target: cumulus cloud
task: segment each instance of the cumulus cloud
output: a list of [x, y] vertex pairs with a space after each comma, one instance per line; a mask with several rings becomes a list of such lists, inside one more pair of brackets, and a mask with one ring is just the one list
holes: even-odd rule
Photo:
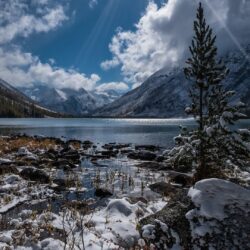
[[[194, 0], [169, 0], [159, 8], [153, 1], [150, 1], [145, 12], [135, 26], [135, 31], [126, 31], [119, 28], [108, 47], [113, 57], [109, 60], [102, 62], [101, 67], [105, 70], [115, 67], [119, 65], [125, 80], [134, 84], [137, 86], [149, 76], [161, 68], [177, 66], [184, 62], [188, 52], [187, 48], [190, 43], [193, 33], [192, 28], [198, 1]], [[213, 27], [218, 36], [218, 46], [225, 50], [235, 45], [240, 46], [240, 44], [250, 40], [250, 1], [242, 0], [203, 0], [208, 23]]]
[[100, 79], [99, 75], [93, 74], [87, 77], [87, 76], [72, 69], [65, 69], [55, 66], [55, 62], [53, 59], [49, 59], [47, 63], [42, 63], [38, 57], [34, 56], [30, 53], [23, 52], [21, 48], [10, 43], [11, 41], [13, 43], [16, 37], [27, 37], [34, 33], [48, 32], [60, 26], [62, 22], [68, 19], [65, 13], [65, 10], [62, 4], [66, 1], [56, 1], [40, 0], [35, 0], [31, 2], [28, 0], [16, 0], [8, 1], [0, 0], [0, 69], [0, 77], [18, 87], [31, 87], [37, 84], [44, 84], [59, 88], [71, 88], [78, 89], [83, 87], [88, 90], [92, 90]]
[[48, 1], [42, 0], [37, 0], [31, 3], [30, 5], [28, 1], [15, 1], [17, 0], [10, 1], [6, 1], [0, 0], [0, 16], [1, 20], [0, 31], [0, 44], [4, 44], [11, 41], [19, 36], [26, 37], [33, 33], [47, 32], [56, 28], [61, 25], [64, 21], [68, 19], [65, 13], [63, 6], [58, 4], [59, 5], [51, 6]]
[[[34, 87], [37, 85], [45, 85], [59, 89], [65, 88], [78, 89], [83, 88], [92, 92], [100, 83], [101, 80], [98, 74], [92, 74], [88, 76], [85, 74], [73, 69], [66, 69], [56, 66], [56, 62], [53, 58], [49, 58], [47, 62], [42, 62], [38, 57], [23, 51], [21, 47], [14, 45], [17, 37], [28, 37], [34, 33], [48, 32], [53, 30], [60, 26], [65, 21], [69, 19], [65, 12], [65, 4], [67, 0], [54, 1], [46, 0], [12, 0], [10, 1], [0, 0], [0, 78], [4, 79], [16, 87]], [[121, 91], [128, 88], [124, 83], [104, 83], [97, 90], [104, 92], [112, 88]], [[90, 4], [94, 7], [97, 3], [97, 0], [92, 0]]]
[[112, 82], [108, 83], [105, 83], [100, 85], [96, 87], [96, 90], [99, 92], [108, 92], [106, 91], [114, 90], [118, 92], [124, 92], [128, 90], [129, 88], [129, 87], [126, 83], [122, 82]]
[[65, 88], [71, 88], [75, 89], [84, 88], [87, 90], [93, 90], [96, 86], [96, 84], [100, 81], [100, 77], [94, 73], [88, 77], [84, 74], [80, 73], [73, 69], [67, 70], [53, 66], [48, 63], [42, 63], [38, 57], [34, 57], [29, 53], [25, 53], [20, 50], [20, 48], [13, 48], [10, 50], [4, 50], [0, 47], [0, 74], [1, 78], [7, 80], [15, 86], [18, 87], [31, 87], [37, 84], [43, 84], [60, 89]]

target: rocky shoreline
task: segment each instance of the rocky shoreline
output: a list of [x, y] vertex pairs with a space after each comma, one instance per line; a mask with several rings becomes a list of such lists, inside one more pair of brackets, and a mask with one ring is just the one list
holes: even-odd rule
[[[112, 143], [101, 145], [89, 141], [67, 140], [39, 136], [14, 135], [0, 137], [0, 249], [80, 249], [123, 249], [133, 248], [138, 249], [207, 249], [239, 249], [249, 249], [250, 236], [250, 207], [249, 192], [250, 175], [246, 172], [240, 174], [237, 180], [231, 180], [209, 179], [193, 184], [191, 167], [185, 166], [178, 169], [174, 168], [167, 156], [167, 150], [154, 145], [139, 145]], [[216, 194], [223, 191], [222, 197], [229, 197], [224, 199], [224, 203], [218, 201]], [[220, 214], [216, 214], [213, 210], [218, 202]], [[210, 206], [203, 206], [207, 198], [211, 200]], [[237, 196], [238, 191], [242, 194], [240, 200]], [[35, 232], [30, 231], [32, 227], [36, 228]]]

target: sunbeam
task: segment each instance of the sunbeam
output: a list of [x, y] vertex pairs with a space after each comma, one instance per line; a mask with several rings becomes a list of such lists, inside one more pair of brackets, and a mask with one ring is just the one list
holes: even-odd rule
[[100, 38], [102, 33], [102, 36], [107, 36], [110, 27], [113, 21], [116, 14], [117, 8], [118, 10], [119, 5], [118, 1], [110, 0], [112, 1], [107, 1], [107, 3], [96, 23], [92, 30], [87, 39], [83, 44], [75, 60], [75, 63], [78, 64], [79, 62], [84, 65], [85, 65], [91, 56], [95, 48], [98, 47], [98, 43], [100, 43], [99, 37]]
[[208, 0], [205, 0], [206, 3], [208, 7], [212, 12], [224, 29], [232, 41], [239, 50], [243, 55], [247, 61], [250, 61], [250, 59], [245, 50], [242, 46], [241, 44], [236, 37], [232, 32], [228, 26], [225, 23], [220, 16], [217, 11]]

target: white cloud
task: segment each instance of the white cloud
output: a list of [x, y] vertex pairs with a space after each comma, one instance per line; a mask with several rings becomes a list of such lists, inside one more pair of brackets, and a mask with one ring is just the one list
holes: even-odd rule
[[[193, 32], [192, 28], [196, 10], [199, 0], [168, 0], [165, 4], [159, 7], [151, 0], [145, 12], [135, 26], [135, 32], [119, 29], [109, 45], [110, 51], [112, 55], [112, 59], [101, 63], [101, 67], [105, 70], [120, 65], [122, 74], [124, 75], [124, 79], [138, 86], [143, 81], [152, 74], [161, 68], [179, 65], [184, 62], [187, 56], [188, 46], [190, 43]], [[226, 49], [232, 46], [238, 40], [238, 44], [250, 40], [250, 1], [240, 0], [237, 1], [233, 0], [203, 0], [206, 15], [208, 23], [213, 27], [218, 35], [218, 44], [221, 49]]]
[[110, 90], [114, 90], [118, 92], [124, 92], [128, 90], [129, 88], [127, 84], [123, 82], [111, 82], [109, 83], [105, 83], [100, 85], [96, 87], [96, 90], [99, 92], [105, 92]]
[[[11, 41], [18, 36], [26, 37], [33, 33], [47, 32], [56, 28], [61, 25], [63, 21], [67, 20], [67, 16], [65, 15], [64, 10], [62, 6], [57, 6], [51, 9], [50, 8], [46, 9], [46, 13], [40, 16], [37, 16], [33, 14], [25, 14], [20, 12], [20, 16], [12, 19], [6, 15], [6, 21], [7, 21], [5, 25], [1, 25], [0, 30], [0, 44], [4, 44]], [[11, 13], [14, 15], [16, 13]], [[19, 8], [18, 11], [21, 11]], [[23, 8], [25, 7], [20, 7]]]
[[[68, 18], [65, 13], [64, 0], [57, 1], [41, 0], [13, 0], [10, 1], [0, 0], [0, 77], [13, 85], [17, 87], [32, 87], [38, 85], [45, 85], [59, 89], [66, 88], [78, 89], [83, 88], [92, 91], [100, 84], [101, 78], [96, 74], [92, 74], [88, 76], [73, 69], [65, 69], [60, 67], [56, 67], [56, 63], [53, 58], [49, 58], [47, 63], [42, 63], [38, 57], [26, 52], [24, 52], [20, 46], [16, 46], [14, 45], [16, 37], [28, 37], [34, 33], [48, 32], [53, 30], [60, 26]], [[98, 87], [98, 89], [104, 92], [111, 89], [122, 90], [129, 88], [122, 83], [105, 83]], [[97, 5], [97, 1], [92, 0], [91, 6]]]
[[26, 53], [22, 52], [19, 48], [14, 48], [10, 50], [4, 50], [0, 47], [0, 77], [17, 87], [26, 87], [38, 85], [43, 84], [60, 89], [63, 88], [71, 88], [75, 89], [84, 88], [87, 90], [93, 90], [96, 86], [100, 79], [99, 75], [93, 74], [88, 77], [85, 74], [77, 72], [76, 70], [66, 70], [62, 68], [55, 67], [47, 63], [42, 63], [38, 57], [33, 57], [30, 53]]

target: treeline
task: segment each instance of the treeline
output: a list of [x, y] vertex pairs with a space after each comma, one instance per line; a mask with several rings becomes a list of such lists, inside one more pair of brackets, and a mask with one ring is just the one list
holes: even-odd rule
[[19, 91], [16, 92], [3, 86], [0, 86], [0, 117], [3, 118], [19, 118], [32, 117], [36, 118], [51, 117], [63, 117], [63, 115], [49, 110], [44, 109], [35, 104], [35, 103], [24, 95], [18, 92]]

